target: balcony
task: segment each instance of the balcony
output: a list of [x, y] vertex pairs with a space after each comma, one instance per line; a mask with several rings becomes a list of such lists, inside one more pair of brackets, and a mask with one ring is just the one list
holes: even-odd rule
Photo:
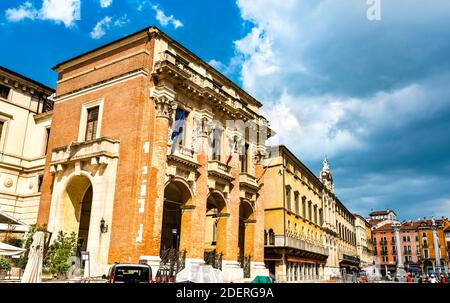
[[79, 162], [88, 162], [92, 165], [107, 165], [110, 159], [119, 157], [119, 151], [120, 141], [108, 138], [100, 138], [96, 140], [84, 142], [74, 142], [66, 146], [59, 147], [52, 150], [52, 154], [50, 171], [53, 173], [62, 171], [67, 164]]
[[251, 175], [247, 173], [242, 173], [241, 172], [239, 182], [240, 180], [240, 186], [242, 187], [246, 187], [256, 191], [260, 188], [259, 187], [256, 181], [256, 177]]
[[216, 160], [213, 160], [208, 162], [208, 173], [215, 176], [225, 180], [228, 181], [234, 180], [231, 174], [231, 167], [221, 162]]
[[171, 149], [168, 149], [168, 160], [171, 160], [197, 169], [198, 165], [194, 158], [194, 151], [183, 146], [177, 146], [177, 147], [171, 155]]
[[309, 252], [310, 252], [322, 255], [327, 256], [329, 255], [328, 250], [323, 246], [319, 244], [311, 243], [301, 239], [292, 238], [287, 236], [280, 235], [276, 235], [275, 238], [275, 245], [273, 246], [282, 247], [286, 247], [293, 248], [304, 251]]

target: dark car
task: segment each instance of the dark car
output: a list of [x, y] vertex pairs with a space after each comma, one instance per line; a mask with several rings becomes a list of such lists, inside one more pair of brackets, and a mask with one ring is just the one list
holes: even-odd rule
[[152, 270], [150, 266], [145, 264], [127, 264], [117, 263], [112, 266], [109, 271], [108, 275], [103, 275], [103, 279], [107, 279], [107, 283], [152, 283]]

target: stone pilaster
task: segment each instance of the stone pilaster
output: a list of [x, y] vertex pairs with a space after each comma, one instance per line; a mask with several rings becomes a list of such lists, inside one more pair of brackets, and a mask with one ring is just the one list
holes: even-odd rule
[[168, 134], [172, 120], [172, 114], [175, 107], [174, 98], [175, 100], [175, 93], [167, 87], [156, 87], [151, 89], [151, 94], [155, 107], [156, 113], [153, 156], [150, 171], [150, 177], [152, 181], [149, 187], [149, 192], [150, 213], [153, 214], [153, 222], [149, 223], [153, 226], [148, 229], [152, 232], [149, 236], [152, 244], [145, 248], [145, 255], [155, 262], [160, 253], [161, 233], [163, 213], [165, 182], [165, 173], [167, 164]]

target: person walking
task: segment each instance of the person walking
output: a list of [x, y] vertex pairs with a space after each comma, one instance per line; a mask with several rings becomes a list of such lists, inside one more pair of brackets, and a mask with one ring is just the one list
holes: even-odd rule
[[412, 283], [413, 281], [411, 275], [411, 274], [409, 271], [407, 274], [407, 278], [406, 279], [407, 283]]
[[444, 274], [441, 274], [440, 283], [443, 284], [447, 283], [446, 278]]
[[430, 279], [430, 283], [437, 283], [437, 282], [436, 278], [434, 274], [431, 274]]

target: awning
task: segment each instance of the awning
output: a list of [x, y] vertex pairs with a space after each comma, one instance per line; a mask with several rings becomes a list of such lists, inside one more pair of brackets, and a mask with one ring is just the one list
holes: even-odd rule
[[6, 231], [16, 233], [24, 233], [29, 231], [29, 225], [28, 225], [20, 220], [5, 212], [0, 210], [0, 231]]
[[23, 254], [25, 251], [25, 249], [20, 248], [1, 242], [0, 243], [0, 256], [14, 256]]

